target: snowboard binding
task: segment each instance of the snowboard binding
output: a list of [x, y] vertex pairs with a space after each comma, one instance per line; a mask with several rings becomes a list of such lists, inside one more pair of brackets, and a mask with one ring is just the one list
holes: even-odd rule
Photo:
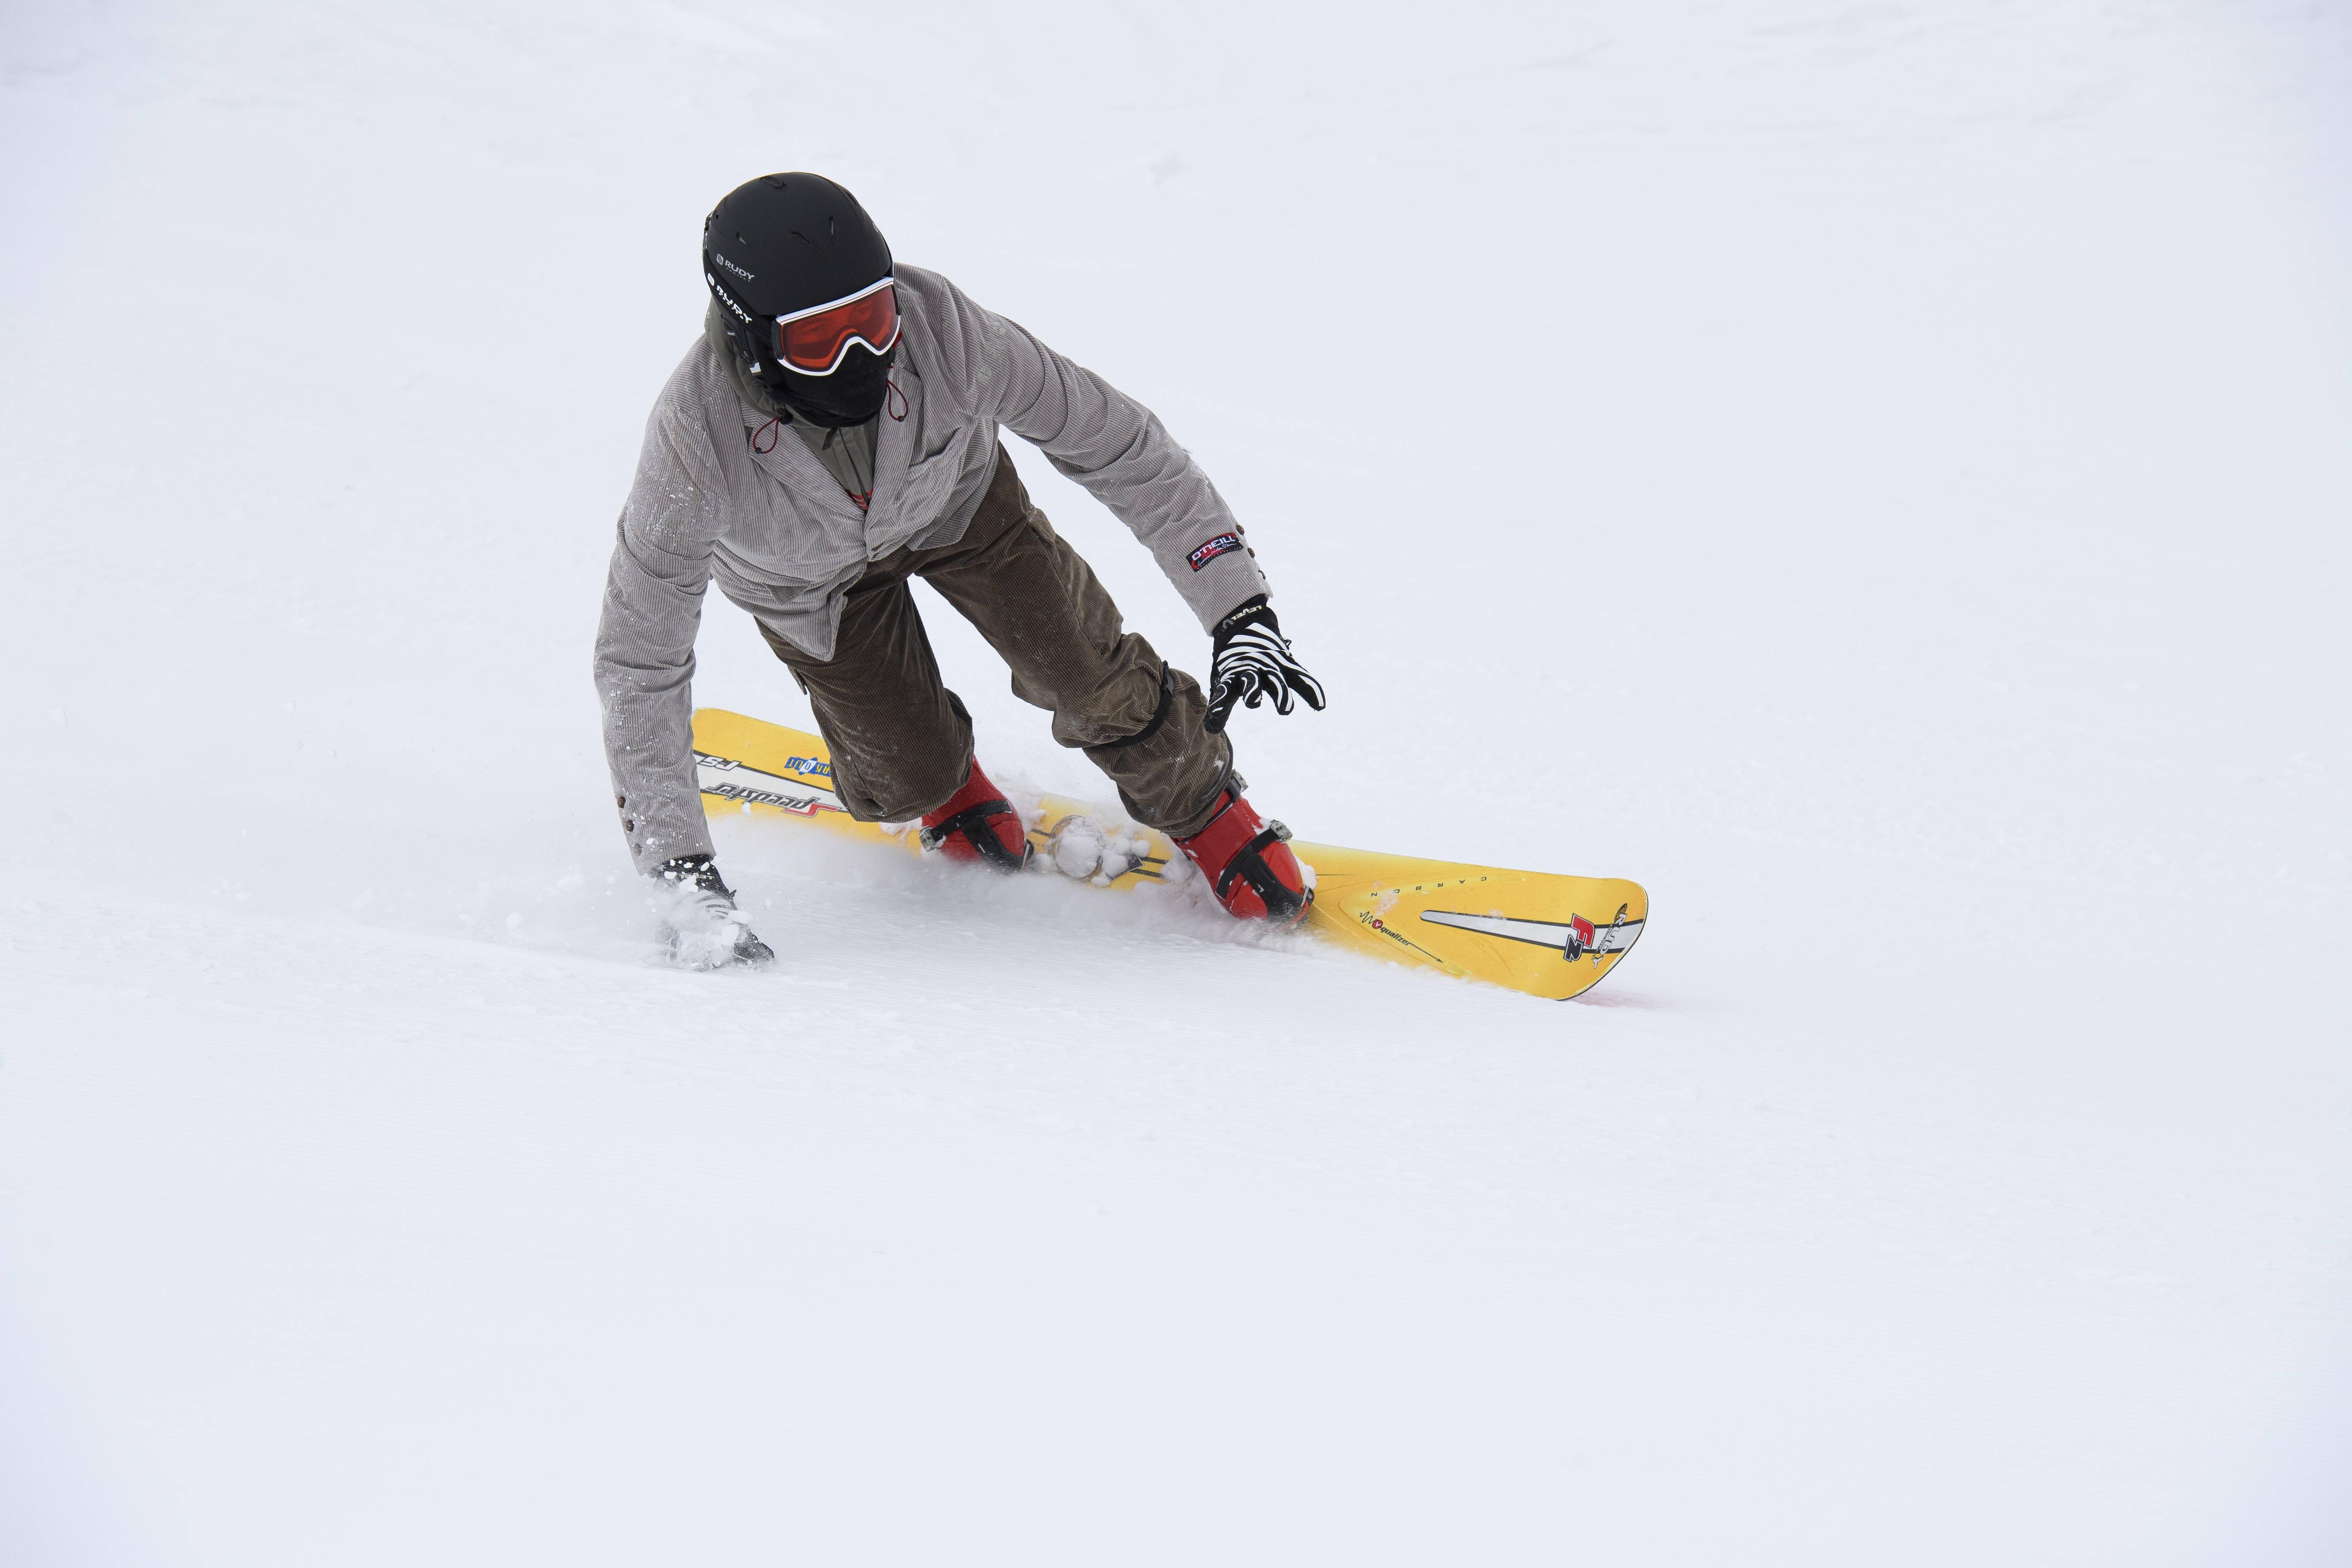
[[1203, 828], [1188, 837], [1171, 837], [1210, 881], [1214, 895], [1228, 912], [1241, 919], [1262, 919], [1286, 928], [1302, 921], [1312, 902], [1312, 887], [1289, 845], [1290, 830], [1280, 822], [1263, 820], [1234, 784], [1223, 789], [1221, 804]]
[[1024, 824], [1018, 814], [973, 759], [966, 784], [950, 799], [921, 818], [919, 838], [924, 849], [957, 861], [985, 865], [1000, 872], [1013, 873], [1025, 868], [1031, 850]]

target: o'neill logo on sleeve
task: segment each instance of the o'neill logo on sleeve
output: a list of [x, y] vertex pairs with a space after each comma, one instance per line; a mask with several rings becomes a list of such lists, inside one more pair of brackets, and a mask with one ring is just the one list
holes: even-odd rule
[[1227, 531], [1214, 536], [1191, 552], [1188, 558], [1192, 570], [1197, 573], [1212, 561], [1222, 555], [1244, 548], [1238, 532]]

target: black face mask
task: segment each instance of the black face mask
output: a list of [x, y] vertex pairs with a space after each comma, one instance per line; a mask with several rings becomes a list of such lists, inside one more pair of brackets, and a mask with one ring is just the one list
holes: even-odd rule
[[896, 343], [887, 354], [877, 356], [860, 343], [852, 345], [832, 375], [813, 376], [784, 369], [772, 360], [761, 366], [759, 378], [791, 411], [794, 417], [823, 428], [838, 428], [861, 425], [877, 417], [888, 393], [888, 374], [898, 354]]

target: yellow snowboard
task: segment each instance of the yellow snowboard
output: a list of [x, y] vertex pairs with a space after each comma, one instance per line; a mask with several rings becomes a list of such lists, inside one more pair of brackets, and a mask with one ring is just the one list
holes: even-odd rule
[[[1396, 962], [1487, 982], [1547, 999], [1573, 998], [1608, 975], [1638, 939], [1646, 920], [1647, 896], [1638, 883], [1433, 861], [1294, 841], [1291, 847], [1315, 875], [1314, 898], [1305, 926], [1325, 939]], [[739, 814], [797, 816], [853, 837], [920, 852], [917, 835], [852, 819], [833, 795], [829, 751], [820, 737], [722, 710], [702, 709], [694, 715], [694, 743], [704, 805], [709, 816]], [[1103, 889], [1128, 889], [1163, 879], [1181, 854], [1163, 834], [1129, 822], [1121, 812], [1048, 795], [1029, 830], [1034, 863]]]

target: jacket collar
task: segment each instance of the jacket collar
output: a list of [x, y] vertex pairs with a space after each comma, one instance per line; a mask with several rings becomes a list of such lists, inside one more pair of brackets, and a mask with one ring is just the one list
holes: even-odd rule
[[[904, 487], [923, 396], [922, 377], [913, 364], [911, 333], [903, 336], [898, 358], [893, 369], [877, 433], [873, 494], [862, 514], [799, 437], [787, 429], [789, 412], [744, 366], [727, 340], [715, 300], [706, 310], [704, 337], [737, 396], [753, 462], [786, 486], [835, 510], [864, 517], [869, 525], [888, 519]], [[772, 421], [774, 426], [762, 436], [757, 433]]]
[[893, 520], [908, 474], [915, 434], [919, 428], [923, 385], [908, 337], [902, 336], [898, 357], [890, 374], [890, 384], [878, 424], [875, 465], [874, 489], [867, 516], [877, 522]]
[[[754, 464], [793, 490], [833, 510], [859, 515], [858, 510], [797, 435], [788, 428], [792, 417], [784, 406], [750, 374], [728, 342], [715, 300], [706, 309], [704, 343], [716, 359], [736, 396], [748, 450]], [[877, 489], [880, 459], [877, 449]]]

